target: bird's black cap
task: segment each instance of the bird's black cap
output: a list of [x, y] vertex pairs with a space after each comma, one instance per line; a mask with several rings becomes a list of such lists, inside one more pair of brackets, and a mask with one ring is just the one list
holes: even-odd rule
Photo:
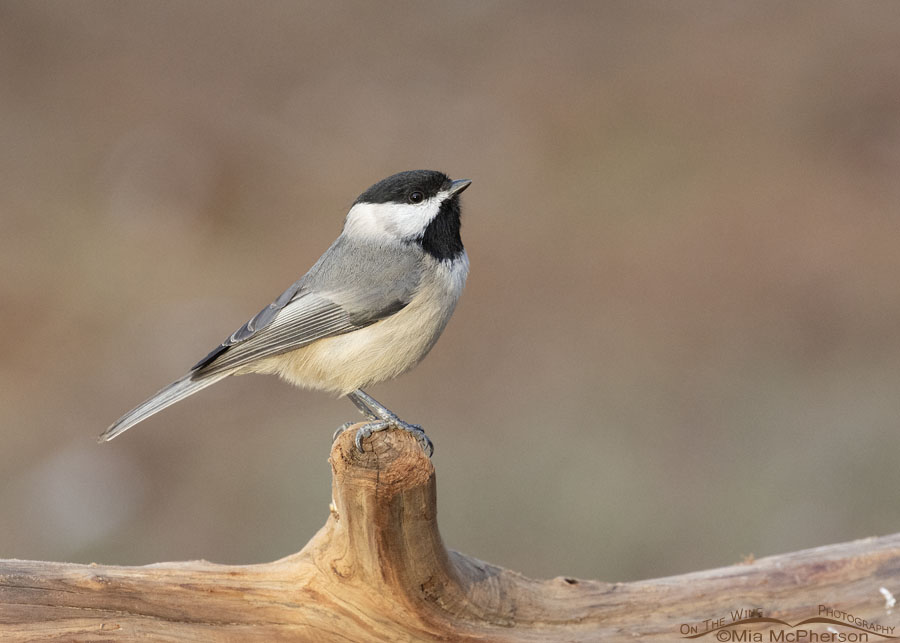
[[442, 190], [449, 190], [452, 182], [447, 175], [439, 171], [427, 170], [413, 170], [398, 173], [383, 179], [369, 188], [358, 197], [355, 203], [407, 203], [409, 195], [416, 191], [422, 192], [426, 199], [433, 197]]

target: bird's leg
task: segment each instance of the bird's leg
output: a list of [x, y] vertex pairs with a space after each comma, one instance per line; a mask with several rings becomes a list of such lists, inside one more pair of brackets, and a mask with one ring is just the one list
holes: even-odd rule
[[395, 422], [401, 422], [398, 416], [376, 400], [360, 389], [358, 389], [348, 394], [348, 397], [354, 400], [358, 407], [361, 404], [372, 411], [376, 417], [386, 421]]
[[373, 433], [393, 427], [407, 431], [413, 434], [429, 457], [433, 454], [433, 444], [427, 436], [421, 426], [404, 422], [399, 417], [376, 400], [360, 389], [358, 389], [347, 395], [361, 410], [364, 406], [378, 418], [366, 424], [358, 430], [355, 441], [359, 451], [363, 452], [362, 441]]
[[[358, 397], [352, 392], [347, 394], [347, 396], [364, 416], [369, 420], [374, 422], [381, 418]], [[354, 424], [353, 422], [346, 422], [337, 428], [333, 435], [332, 441], [334, 441], [348, 428]]]
[[364, 415], [370, 420], [384, 419], [378, 414], [358, 396], [357, 397], [356, 392], [351, 392], [347, 394], [347, 396], [359, 410]]

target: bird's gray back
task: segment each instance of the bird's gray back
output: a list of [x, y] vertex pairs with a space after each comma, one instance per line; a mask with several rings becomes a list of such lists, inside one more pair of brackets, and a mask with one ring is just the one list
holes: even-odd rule
[[365, 325], [391, 314], [408, 304], [420, 283], [422, 275], [424, 253], [416, 244], [355, 239], [342, 234], [322, 256], [299, 283], [301, 290], [325, 295], [346, 310], [354, 324]]

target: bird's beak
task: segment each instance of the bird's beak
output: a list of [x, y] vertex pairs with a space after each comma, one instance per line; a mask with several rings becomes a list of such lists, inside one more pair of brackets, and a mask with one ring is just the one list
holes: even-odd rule
[[471, 180], [467, 179], [461, 179], [452, 181], [449, 190], [449, 196], [451, 197], [456, 195], [460, 193], [466, 189], [472, 182]]

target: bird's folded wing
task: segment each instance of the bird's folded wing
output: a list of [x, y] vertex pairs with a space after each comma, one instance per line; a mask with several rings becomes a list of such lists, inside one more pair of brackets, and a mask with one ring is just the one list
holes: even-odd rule
[[404, 308], [410, 301], [419, 284], [421, 269], [421, 253], [408, 246], [386, 246], [375, 244], [363, 244], [341, 235], [304, 277], [293, 284], [274, 301], [237, 330], [192, 369], [191, 374], [194, 379], [223, 372], [231, 372], [258, 359], [299, 348], [318, 339], [352, 331], [376, 322]]
[[358, 329], [365, 325], [352, 322], [349, 313], [336, 303], [322, 295], [301, 293], [281, 306], [265, 324], [255, 325], [254, 321], [270, 309], [265, 309], [239, 329], [192, 369], [192, 378], [204, 377], [227, 371], [231, 372], [260, 359], [299, 348], [316, 340]]

